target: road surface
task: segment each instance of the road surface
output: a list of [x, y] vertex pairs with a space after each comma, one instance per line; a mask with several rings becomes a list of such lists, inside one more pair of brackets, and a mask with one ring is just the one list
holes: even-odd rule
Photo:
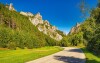
[[85, 56], [81, 49], [73, 47], [64, 47], [64, 50], [54, 54], [40, 58], [32, 61], [26, 62], [27, 63], [85, 63]]

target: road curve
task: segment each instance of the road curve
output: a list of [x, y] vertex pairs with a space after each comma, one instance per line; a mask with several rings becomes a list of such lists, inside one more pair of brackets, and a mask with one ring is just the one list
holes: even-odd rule
[[27, 63], [85, 63], [85, 56], [81, 49], [73, 47], [64, 47], [64, 50], [54, 54], [40, 58], [32, 61], [26, 62]]

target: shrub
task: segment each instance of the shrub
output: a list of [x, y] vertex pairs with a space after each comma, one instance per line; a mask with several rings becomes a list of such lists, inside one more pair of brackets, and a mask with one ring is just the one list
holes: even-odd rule
[[9, 42], [7, 46], [7, 48], [12, 49], [16, 50], [14, 49], [16, 49], [16, 45], [15, 42]]

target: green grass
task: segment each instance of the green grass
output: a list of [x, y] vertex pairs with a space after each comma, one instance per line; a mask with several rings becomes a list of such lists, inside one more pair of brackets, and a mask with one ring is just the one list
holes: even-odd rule
[[100, 56], [97, 56], [93, 54], [93, 53], [89, 51], [85, 48], [81, 48], [85, 54], [86, 56], [86, 63], [100, 63]]
[[24, 49], [12, 50], [0, 50], [0, 63], [24, 63], [28, 61], [32, 60], [45, 56], [55, 53], [61, 50], [64, 50], [62, 48], [58, 47], [43, 47], [41, 48], [28, 49]]

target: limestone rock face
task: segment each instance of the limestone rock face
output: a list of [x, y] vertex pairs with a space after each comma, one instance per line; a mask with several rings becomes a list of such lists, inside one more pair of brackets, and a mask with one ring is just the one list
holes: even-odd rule
[[39, 14], [41, 13], [37, 13], [36, 15], [31, 14], [33, 13], [26, 12], [22, 12], [22, 11], [19, 13], [25, 16], [28, 16], [30, 21], [31, 21], [31, 23], [37, 27], [39, 31], [43, 32], [44, 34], [48, 35], [52, 38], [58, 41], [60, 41], [63, 37], [59, 34], [57, 32], [57, 28], [55, 26], [51, 26], [49, 22], [50, 21], [44, 20], [43, 20], [41, 15]]
[[16, 11], [14, 8], [12, 3], [8, 4], [6, 4], [6, 8], [7, 8], [12, 11]]
[[44, 20], [43, 20], [41, 15], [39, 14], [41, 13], [37, 13], [34, 17], [29, 17], [29, 19], [32, 23], [34, 25], [38, 28], [38, 30], [42, 32], [47, 35], [48, 35], [52, 38], [58, 41], [60, 41], [63, 37], [59, 34], [58, 34], [56, 30], [58, 29], [54, 26], [51, 26], [49, 22], [50, 21]]
[[77, 33], [80, 29], [80, 25], [82, 24], [77, 23], [75, 27], [72, 27], [71, 32], [70, 30], [69, 34]]
[[63, 38], [60, 34], [57, 33], [55, 39], [60, 40]]
[[49, 26], [51, 25], [49, 23], [46, 19], [44, 22], [44, 25]]
[[32, 23], [33, 24], [36, 26], [39, 24], [43, 24], [42, 15], [41, 17], [40, 13], [37, 14], [32, 18], [29, 17], [29, 19]]
[[35, 16], [33, 14], [29, 12], [24, 12], [22, 11], [19, 13], [25, 16], [31, 16], [29, 17]]

